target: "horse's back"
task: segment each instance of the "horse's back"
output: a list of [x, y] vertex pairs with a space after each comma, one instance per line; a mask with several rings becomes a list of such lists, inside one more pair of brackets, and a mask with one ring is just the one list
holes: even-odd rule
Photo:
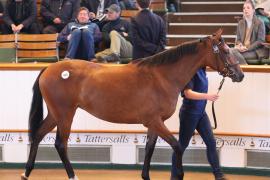
[[63, 61], [52, 64], [47, 68], [41, 76], [40, 81], [41, 85], [43, 81], [47, 81], [45, 82], [48, 83], [48, 81], [54, 82], [56, 81], [63, 82], [67, 83], [78, 79], [83, 80], [78, 78], [84, 78], [84, 76], [90, 76], [94, 73], [105, 68], [117, 66], [124, 66], [122, 65], [110, 65], [95, 63], [90, 62], [82, 60], [71, 60], [69, 61]]

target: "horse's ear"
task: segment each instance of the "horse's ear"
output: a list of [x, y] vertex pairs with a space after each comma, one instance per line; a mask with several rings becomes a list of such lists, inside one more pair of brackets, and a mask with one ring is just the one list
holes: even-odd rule
[[220, 39], [221, 35], [222, 35], [223, 29], [221, 28], [217, 30], [214, 34], [214, 36], [218, 39]]

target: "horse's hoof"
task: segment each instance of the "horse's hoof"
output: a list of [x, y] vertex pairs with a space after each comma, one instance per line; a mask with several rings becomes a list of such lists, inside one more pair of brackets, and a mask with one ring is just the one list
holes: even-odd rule
[[178, 180], [178, 178], [176, 177], [171, 177], [170, 180]]
[[145, 178], [144, 176], [143, 180], [150, 180], [150, 178], [149, 177]]
[[24, 173], [22, 174], [21, 175], [21, 180], [28, 180], [28, 176], [27, 178]]
[[171, 180], [183, 180], [183, 176], [180, 175], [179, 177], [175, 177], [171, 176], [170, 179]]
[[79, 178], [75, 175], [74, 177], [69, 179], [70, 180], [79, 180]]
[[215, 180], [229, 180], [224, 176], [220, 177], [216, 177]]
[[148, 177], [142, 176], [142, 179], [145, 180], [150, 180], [150, 179], [149, 175]]

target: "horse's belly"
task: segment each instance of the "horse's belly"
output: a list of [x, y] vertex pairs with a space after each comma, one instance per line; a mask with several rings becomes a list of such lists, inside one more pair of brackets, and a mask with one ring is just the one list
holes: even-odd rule
[[106, 109], [96, 109], [94, 110], [86, 110], [87, 112], [96, 117], [102, 120], [109, 122], [115, 123], [130, 124], [141, 124], [141, 122], [137, 116], [131, 111], [125, 112], [114, 111], [112, 110], [106, 111]]

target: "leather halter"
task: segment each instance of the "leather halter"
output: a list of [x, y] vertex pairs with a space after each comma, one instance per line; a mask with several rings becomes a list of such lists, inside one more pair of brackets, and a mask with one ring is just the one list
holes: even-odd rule
[[[225, 66], [222, 71], [217, 70], [219, 71], [217, 72], [224, 77], [223, 78], [220, 83], [217, 94], [219, 93], [222, 87], [224, 82], [225, 82], [225, 77], [233, 76], [231, 77], [233, 77], [235, 73], [230, 68], [239, 64], [239, 61], [237, 61], [233, 64], [229, 64], [231, 63], [227, 61], [227, 60], [225, 52], [221, 52], [220, 50], [221, 46], [224, 42], [223, 39], [216, 45], [214, 43], [213, 48], [213, 53], [216, 54], [216, 58], [217, 68], [218, 69], [220, 63], [219, 64], [219, 60], [218, 56], [224, 62], [224, 66]], [[217, 121], [215, 112], [214, 101], [212, 101], [212, 113], [214, 121], [214, 127], [212, 127], [212, 129], [216, 129], [217, 127]]]
[[[220, 51], [220, 49], [222, 45], [223, 44], [224, 44], [223, 38], [218, 44], [213, 44], [213, 53], [216, 54], [216, 61], [217, 65], [218, 73], [224, 77], [228, 77], [232, 76], [233, 77], [235, 73], [231, 69], [231, 67], [233, 67], [239, 64], [240, 62], [238, 60], [233, 64], [232, 64], [229, 62], [228, 61], [226, 55], [227, 57], [227, 53], [223, 51]], [[220, 71], [219, 72], [219, 68], [218, 68], [220, 64], [219, 61], [219, 57], [224, 63], [224, 68]]]

